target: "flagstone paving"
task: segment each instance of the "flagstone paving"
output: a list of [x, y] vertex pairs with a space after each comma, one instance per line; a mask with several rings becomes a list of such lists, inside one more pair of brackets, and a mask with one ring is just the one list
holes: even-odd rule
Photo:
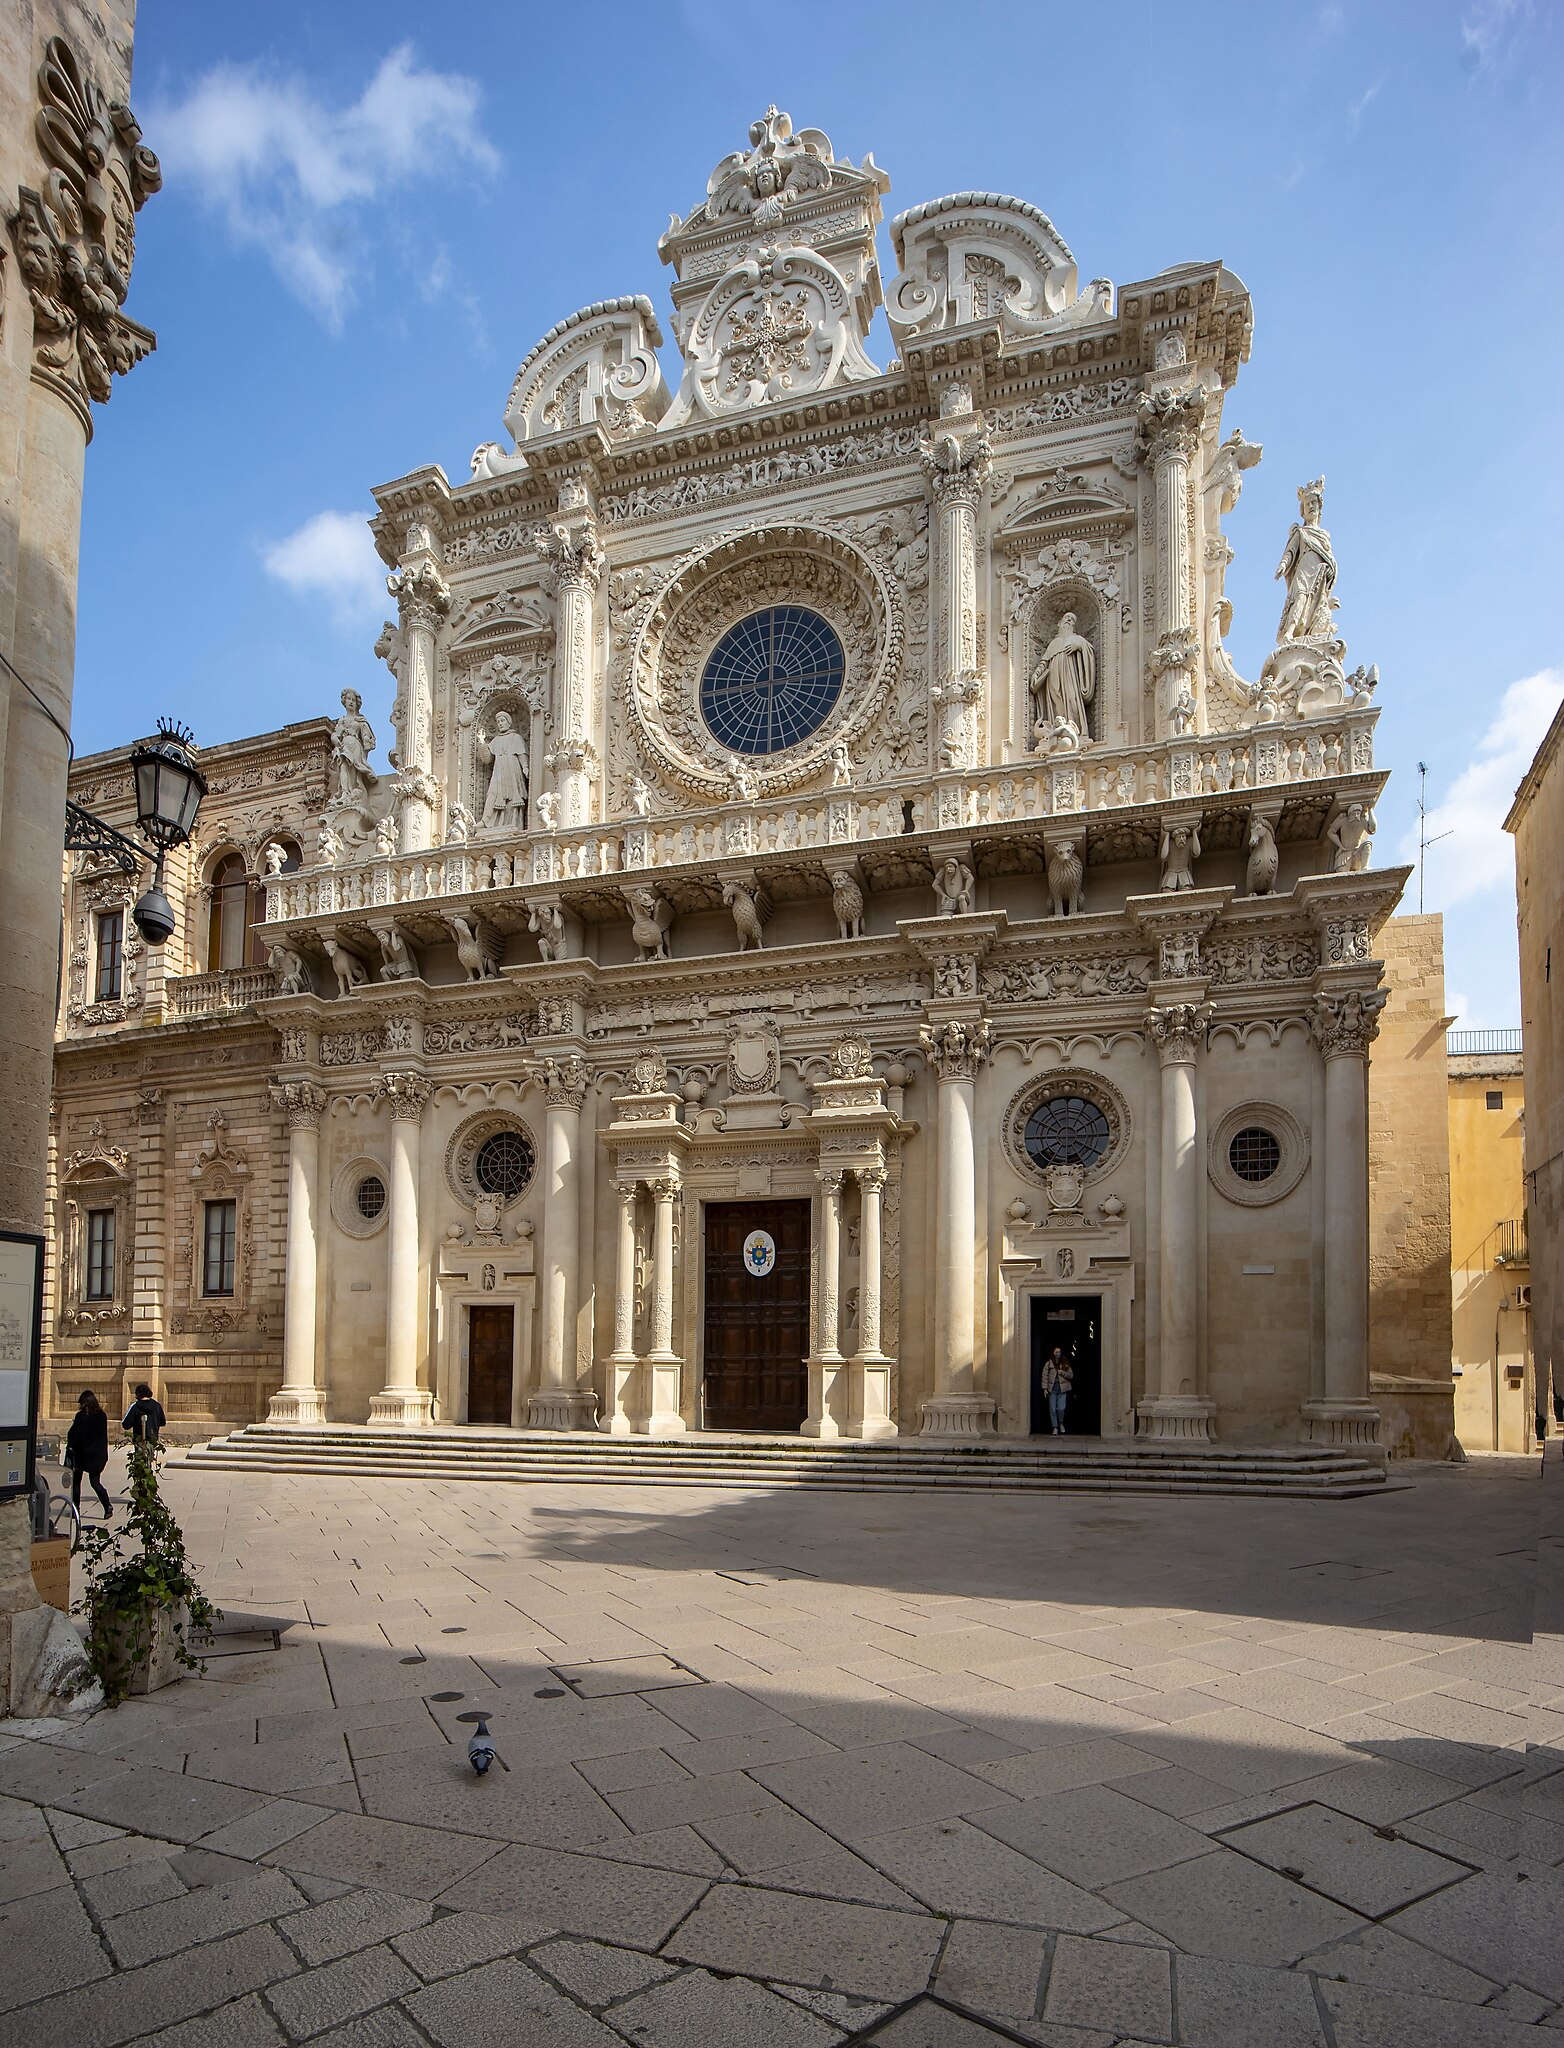
[[[170, 1458], [164, 1481], [212, 1595], [231, 1611], [286, 1618], [281, 1647], [212, 1656], [205, 1675], [80, 1723], [0, 1723], [0, 2034], [33, 2047], [332, 2047], [827, 2048], [849, 2041], [940, 2048], [1022, 2041], [1050, 2048], [1510, 2048], [1564, 2037], [1564, 1596], [1534, 1561], [1561, 1558], [1564, 1466], [1494, 1460], [1412, 1470], [1409, 1490], [1353, 1501], [846, 1496], [330, 1480], [200, 1470]], [[482, 1780], [466, 1764], [472, 1714], [485, 1712], [500, 1759]]]

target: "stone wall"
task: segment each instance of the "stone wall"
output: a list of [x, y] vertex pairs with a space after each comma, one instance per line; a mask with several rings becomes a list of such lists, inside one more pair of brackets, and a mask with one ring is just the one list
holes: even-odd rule
[[1442, 919], [1432, 914], [1391, 919], [1377, 936], [1389, 995], [1370, 1065], [1370, 1357], [1373, 1393], [1383, 1411], [1382, 1435], [1394, 1454], [1439, 1457], [1448, 1453], [1452, 1428], [1450, 1252], [1450, 1192]]
[[1530, 1346], [1530, 1315], [1518, 1290], [1530, 1282], [1529, 1270], [1517, 1255], [1526, 1242], [1520, 1225], [1524, 1206], [1523, 1148], [1526, 1117], [1522, 1057], [1518, 1054], [1450, 1055], [1448, 1085], [1451, 1209], [1453, 1360], [1456, 1373], [1456, 1428], [1464, 1449], [1523, 1453], [1533, 1450], [1535, 1405]]

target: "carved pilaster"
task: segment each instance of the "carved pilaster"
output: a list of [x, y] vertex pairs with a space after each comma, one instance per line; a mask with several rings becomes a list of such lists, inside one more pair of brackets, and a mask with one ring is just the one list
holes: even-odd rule
[[[1195, 709], [1199, 643], [1195, 628], [1189, 474], [1198, 446], [1206, 402], [1201, 385], [1182, 390], [1166, 389], [1142, 393], [1137, 402], [1139, 454], [1152, 470], [1156, 499], [1157, 643], [1149, 659], [1150, 672], [1159, 684], [1160, 732], [1176, 731]], [[1187, 690], [1187, 706], [1180, 707]]]

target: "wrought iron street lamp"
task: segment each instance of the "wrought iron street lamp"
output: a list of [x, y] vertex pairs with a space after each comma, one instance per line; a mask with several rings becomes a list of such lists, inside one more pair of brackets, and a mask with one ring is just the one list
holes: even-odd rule
[[[128, 757], [135, 781], [137, 828], [156, 852], [153, 882], [132, 907], [132, 919], [147, 944], [162, 946], [176, 929], [176, 919], [163, 887], [166, 854], [190, 839], [208, 785], [194, 758], [194, 735], [182, 725], [161, 721], [155, 736], [137, 743]], [[138, 874], [145, 855], [133, 841], [68, 798], [65, 843], [68, 850], [89, 850], [108, 856], [128, 875]]]

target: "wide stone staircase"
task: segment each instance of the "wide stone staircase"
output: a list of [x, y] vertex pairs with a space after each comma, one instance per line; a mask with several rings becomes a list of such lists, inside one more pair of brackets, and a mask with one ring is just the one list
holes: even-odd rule
[[354, 1478], [387, 1477], [498, 1482], [776, 1489], [791, 1488], [875, 1492], [912, 1489], [996, 1492], [1198, 1494], [1334, 1499], [1402, 1490], [1376, 1461], [1347, 1452], [1304, 1446], [1184, 1445], [1121, 1439], [1073, 1439], [938, 1445], [915, 1437], [876, 1442], [705, 1433], [667, 1440], [445, 1425], [414, 1429], [339, 1424], [305, 1425], [257, 1423], [183, 1452], [181, 1462], [195, 1468]]

